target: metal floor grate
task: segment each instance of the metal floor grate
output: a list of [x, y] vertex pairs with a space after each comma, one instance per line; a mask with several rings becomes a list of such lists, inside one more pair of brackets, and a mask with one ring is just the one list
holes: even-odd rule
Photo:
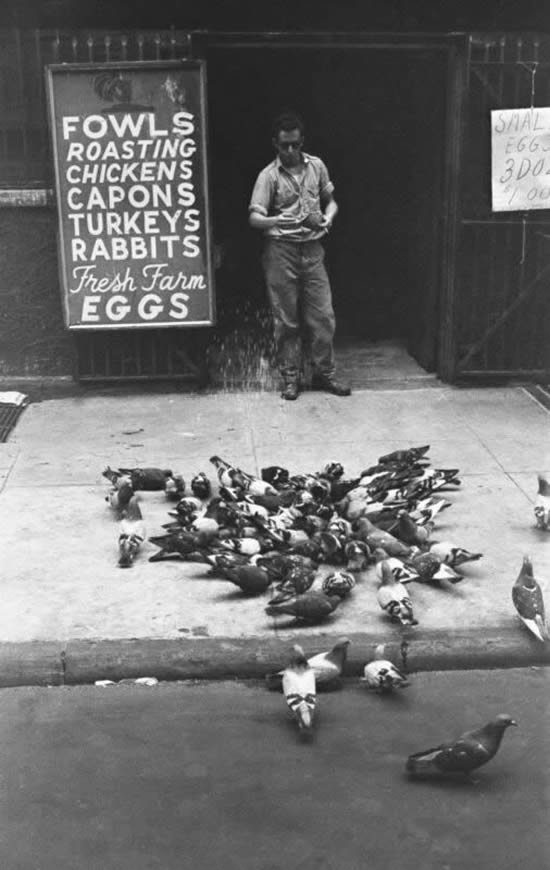
[[0, 401], [0, 443], [5, 443], [8, 439], [9, 435], [13, 431], [20, 416], [27, 405], [27, 401], [16, 404], [9, 402], [4, 402]]
[[545, 408], [550, 411], [550, 384], [533, 384], [526, 387], [527, 391]]

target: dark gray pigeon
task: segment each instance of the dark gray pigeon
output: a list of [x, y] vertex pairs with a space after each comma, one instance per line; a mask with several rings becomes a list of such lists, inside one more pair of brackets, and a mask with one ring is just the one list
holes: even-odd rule
[[445, 774], [462, 774], [467, 775], [477, 768], [485, 764], [493, 758], [498, 750], [505, 730], [510, 726], [517, 726], [517, 722], [507, 714], [498, 714], [495, 718], [479, 729], [466, 732], [453, 742], [444, 743], [438, 746], [409, 756], [406, 765], [407, 772], [414, 776]]

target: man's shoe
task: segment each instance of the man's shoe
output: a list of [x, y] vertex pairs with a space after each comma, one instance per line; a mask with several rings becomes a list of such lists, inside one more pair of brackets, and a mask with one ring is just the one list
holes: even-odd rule
[[351, 394], [351, 390], [350, 386], [340, 381], [334, 376], [330, 375], [318, 374], [313, 377], [312, 384], [313, 387], [333, 394], [339, 396], [348, 396]]
[[293, 381], [289, 381], [284, 384], [281, 394], [281, 398], [292, 401], [297, 399], [299, 394], [299, 387], [297, 382]]

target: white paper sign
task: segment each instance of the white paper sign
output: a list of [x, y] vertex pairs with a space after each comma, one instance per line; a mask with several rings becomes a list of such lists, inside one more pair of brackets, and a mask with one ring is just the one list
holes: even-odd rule
[[542, 108], [525, 108], [491, 111], [492, 143], [492, 211], [521, 211], [535, 209], [550, 209], [550, 107]]

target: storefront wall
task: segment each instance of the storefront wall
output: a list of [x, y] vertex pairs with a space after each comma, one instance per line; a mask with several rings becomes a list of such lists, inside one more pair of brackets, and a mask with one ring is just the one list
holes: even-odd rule
[[[16, 90], [2, 89], [4, 111], [0, 139], [0, 230], [5, 241], [2, 298], [6, 300], [0, 320], [2, 374], [74, 374], [74, 343], [62, 324], [55, 241], [56, 219], [42, 70], [45, 63], [176, 58], [191, 52], [207, 59], [208, 77], [209, 150], [214, 237], [220, 256], [217, 275], [218, 331], [260, 314], [265, 303], [258, 263], [258, 239], [247, 226], [246, 208], [255, 174], [272, 156], [269, 125], [273, 113], [288, 105], [288, 95], [307, 121], [307, 148], [325, 158], [335, 182], [341, 212], [330, 241], [329, 260], [339, 324], [361, 341], [394, 336], [405, 340], [419, 363], [450, 381], [483, 375], [542, 377], [549, 372], [549, 296], [540, 291], [546, 250], [540, 230], [546, 212], [495, 218], [490, 209], [490, 146], [487, 122], [489, 108], [525, 104], [524, 84], [511, 88], [502, 72], [499, 91], [486, 76], [510, 61], [511, 35], [327, 33], [317, 31], [262, 33], [114, 30], [19, 30], [2, 30], [5, 66], [20, 71]], [[171, 374], [171, 362], [157, 350], [162, 346], [195, 343], [200, 354], [209, 339], [190, 335], [193, 330], [165, 331], [156, 348], [154, 330], [137, 338], [124, 337], [124, 351], [100, 338], [99, 363], [90, 344], [79, 342], [76, 373], [95, 371], [109, 357], [112, 373], [119, 371], [112, 355], [131, 360], [123, 374]], [[506, 57], [486, 55], [506, 41]], [[541, 85], [535, 97], [544, 106], [549, 96]], [[528, 55], [513, 59], [517, 70]]]

